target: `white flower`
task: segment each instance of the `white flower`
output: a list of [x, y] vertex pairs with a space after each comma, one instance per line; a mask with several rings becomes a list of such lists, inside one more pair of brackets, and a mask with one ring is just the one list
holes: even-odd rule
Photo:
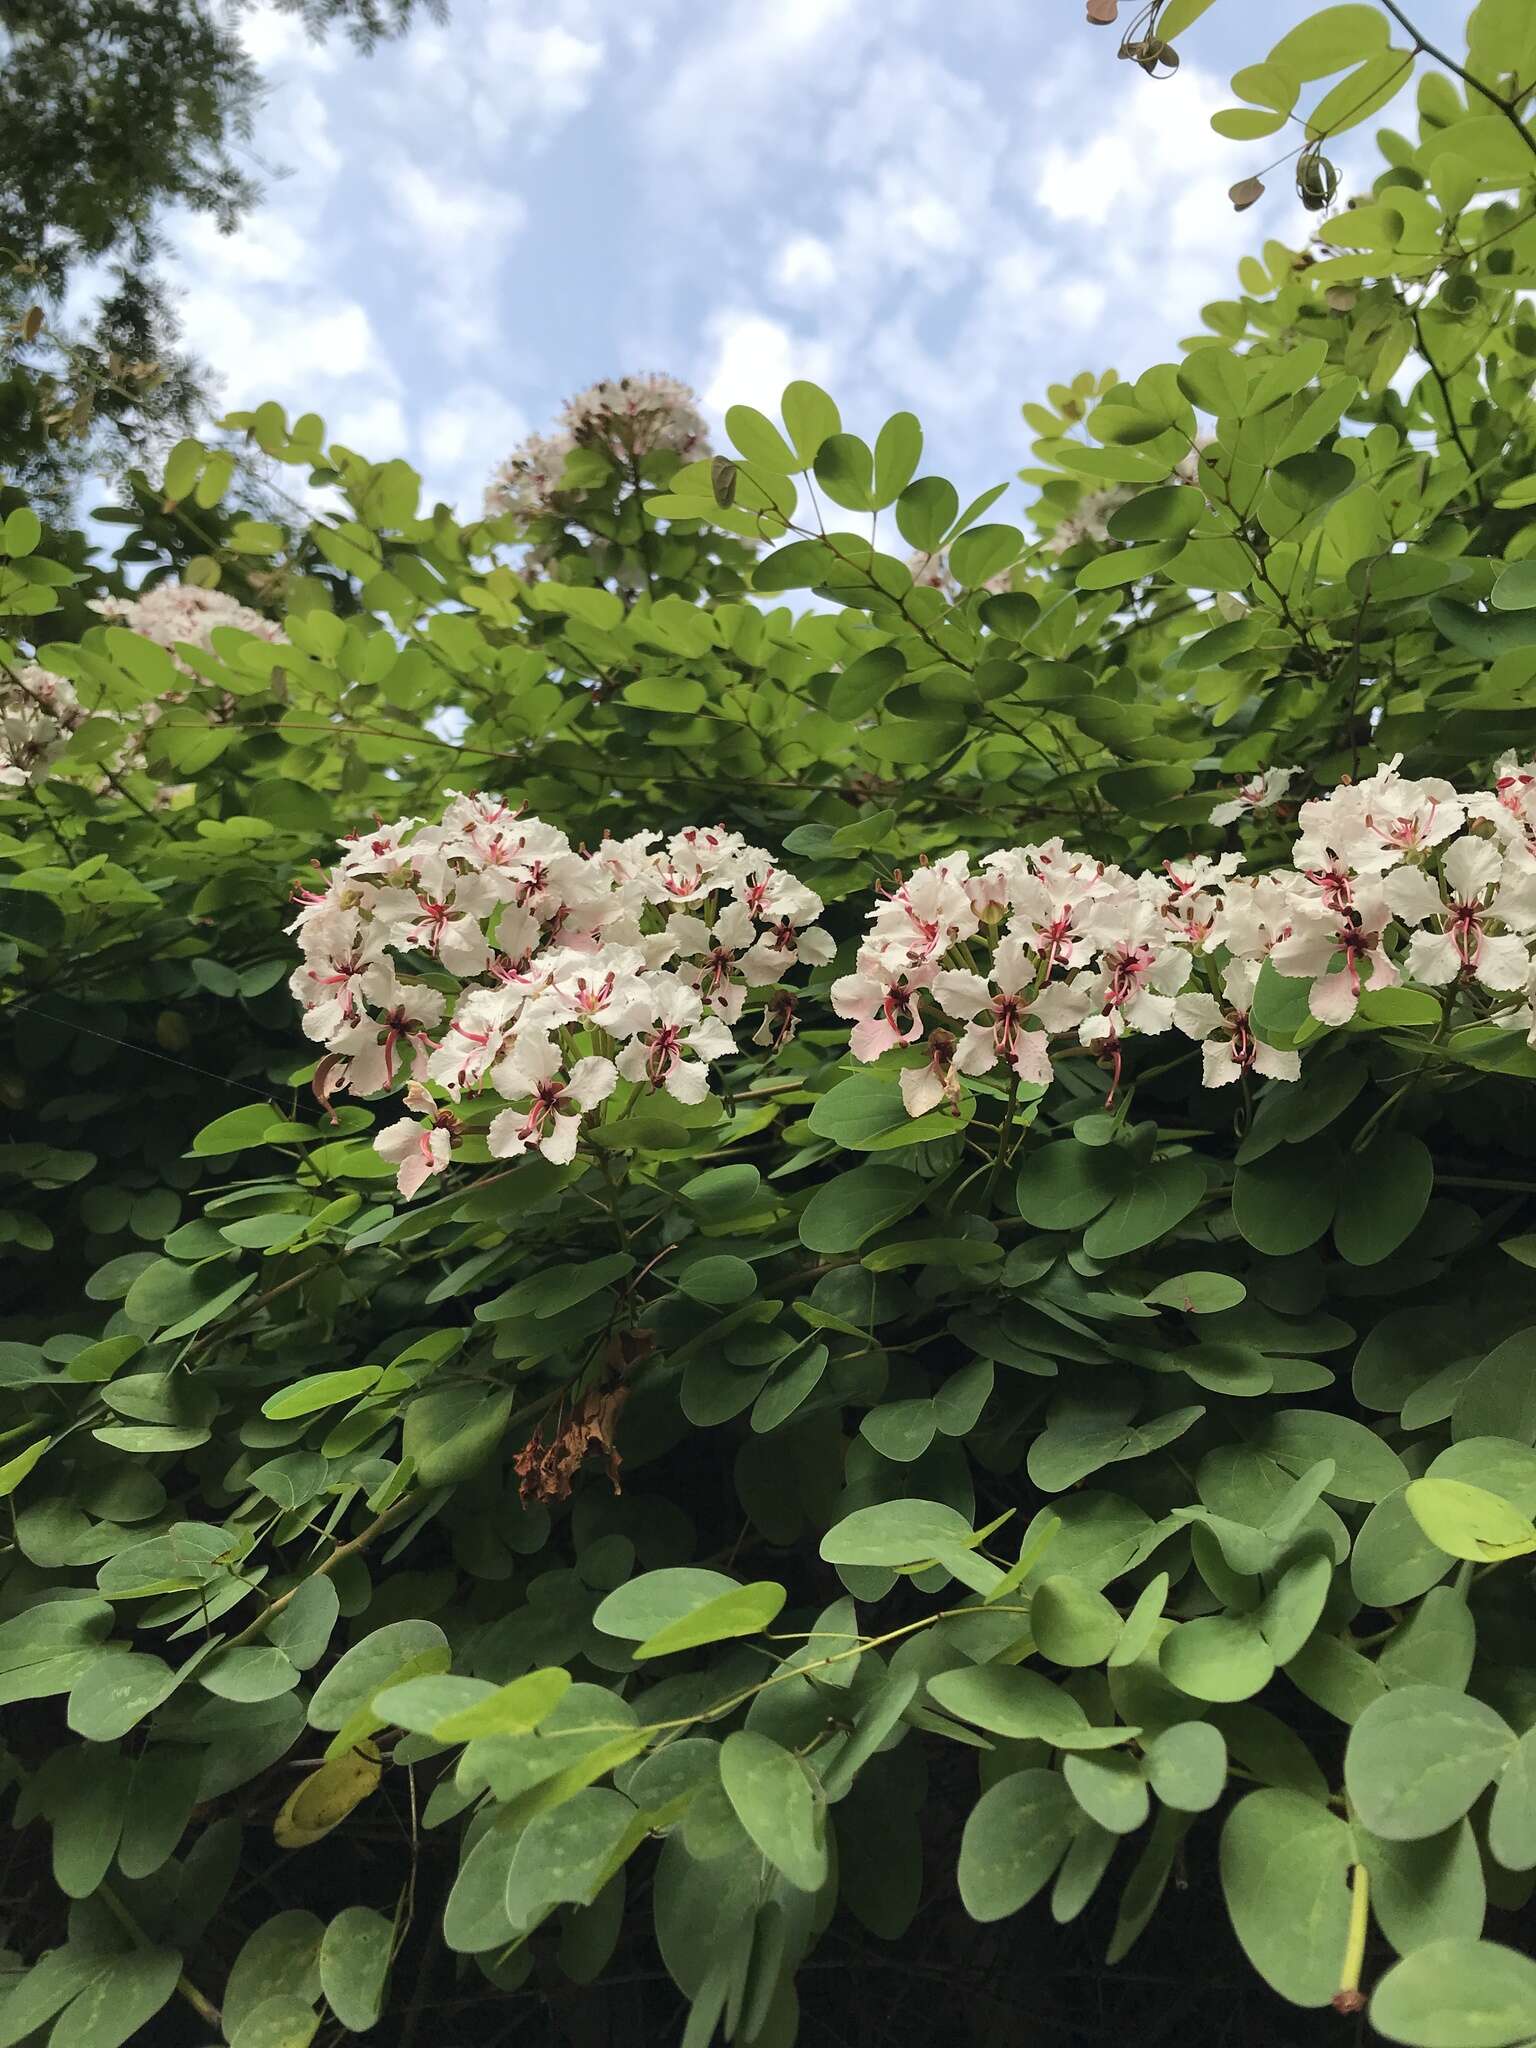
[[1490, 920], [1528, 931], [1536, 921], [1536, 878], [1520, 873], [1512, 884], [1504, 881], [1505, 856], [1495, 841], [1463, 835], [1446, 850], [1441, 861], [1444, 893], [1421, 867], [1403, 865], [1387, 875], [1383, 891], [1393, 910], [1409, 924], [1435, 924], [1436, 930], [1415, 930], [1408, 943], [1407, 966], [1410, 977], [1431, 986], [1444, 986], [1466, 973], [1496, 991], [1515, 991], [1524, 985], [1531, 961], [1528, 942], [1510, 930], [1496, 936], [1486, 929]]
[[1209, 814], [1209, 823], [1218, 826], [1224, 826], [1256, 811], [1272, 807], [1283, 798], [1300, 769], [1291, 768], [1272, 768], [1254, 776], [1238, 786], [1235, 797], [1217, 804]]
[[1293, 855], [1294, 865], [1303, 872], [1341, 868], [1360, 875], [1378, 875], [1405, 857], [1436, 846], [1460, 829], [1465, 810], [1452, 785], [1441, 778], [1405, 779], [1397, 774], [1399, 755], [1359, 784], [1344, 784], [1325, 798], [1303, 803], [1299, 815], [1300, 834]]
[[1174, 1008], [1174, 1026], [1189, 1037], [1202, 1041], [1203, 1085], [1214, 1088], [1227, 1085], [1249, 1069], [1269, 1078], [1289, 1082], [1300, 1078], [1300, 1054], [1271, 1047], [1255, 1036], [1249, 1025], [1249, 1014], [1260, 965], [1253, 961], [1233, 960], [1222, 976], [1224, 1003], [1205, 991], [1186, 993], [1177, 998]]
[[680, 1102], [701, 1103], [709, 1093], [708, 1061], [736, 1050], [732, 1032], [714, 1016], [705, 1016], [699, 993], [672, 977], [652, 977], [649, 1020], [618, 1056], [617, 1067], [626, 1080], [664, 1089]]
[[69, 681], [34, 664], [25, 664], [8, 677], [0, 675], [0, 792], [34, 785], [63, 750], [86, 716]]
[[[397, 1166], [397, 1188], [402, 1197], [409, 1200], [428, 1179], [447, 1170], [452, 1149], [459, 1141], [461, 1133], [456, 1116], [437, 1107], [424, 1087], [411, 1083], [406, 1092], [406, 1106], [416, 1113], [380, 1131], [374, 1139], [374, 1148], [379, 1155]], [[425, 1122], [415, 1120], [424, 1116]]]
[[[1379, 889], [1360, 892], [1346, 907], [1333, 909], [1322, 903], [1298, 908], [1290, 935], [1276, 944], [1270, 956], [1277, 971], [1289, 977], [1312, 979], [1308, 1000], [1309, 1011], [1320, 1022], [1338, 1027], [1354, 1016], [1368, 969], [1372, 989], [1396, 985], [1401, 976], [1383, 948], [1391, 912]], [[1334, 970], [1331, 961], [1342, 955], [1342, 966]]]
[[562, 1058], [558, 1047], [548, 1038], [530, 1035], [520, 1039], [513, 1056], [493, 1069], [496, 1090], [511, 1102], [527, 1102], [527, 1109], [507, 1109], [494, 1117], [486, 1137], [492, 1157], [515, 1157], [530, 1149], [539, 1149], [553, 1164], [567, 1164], [574, 1158], [582, 1113], [593, 1108], [611, 1094], [618, 1081], [613, 1062], [596, 1056], [577, 1060], [567, 1079], [562, 1077]]
[[967, 970], [943, 970], [934, 978], [933, 997], [946, 1013], [969, 1024], [953, 1064], [963, 1074], [985, 1073], [1001, 1059], [1021, 1081], [1045, 1087], [1052, 1077], [1046, 1030], [1029, 1030], [1026, 1020], [1035, 1012], [1031, 997], [1039, 966], [1018, 938], [1003, 938], [994, 952], [989, 981]]

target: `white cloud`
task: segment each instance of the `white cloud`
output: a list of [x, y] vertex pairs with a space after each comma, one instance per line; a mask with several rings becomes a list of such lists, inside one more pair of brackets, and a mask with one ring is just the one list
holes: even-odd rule
[[789, 297], [814, 296], [830, 287], [836, 281], [837, 265], [833, 250], [825, 240], [815, 234], [798, 234], [787, 240], [780, 249], [772, 267], [773, 281], [781, 293]]
[[486, 384], [470, 383], [454, 389], [425, 415], [413, 440], [429, 497], [457, 504], [466, 511], [476, 508], [492, 468], [528, 433], [528, 422], [522, 411], [501, 392]]
[[406, 444], [408, 433], [405, 415], [399, 400], [393, 395], [377, 393], [351, 405], [327, 422], [329, 440], [342, 443], [371, 460], [384, 461], [398, 454]]
[[799, 377], [819, 381], [828, 373], [824, 346], [797, 336], [783, 323], [757, 312], [737, 310], [713, 315], [707, 326], [713, 355], [701, 395], [705, 408], [718, 418], [730, 404], [745, 402], [773, 416], [785, 385]]

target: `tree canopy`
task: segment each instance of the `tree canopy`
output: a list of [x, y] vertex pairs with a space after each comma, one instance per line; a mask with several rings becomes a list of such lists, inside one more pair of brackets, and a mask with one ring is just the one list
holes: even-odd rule
[[[13, 500], [0, 527], [0, 965], [7, 1107], [0, 1658], [15, 1899], [0, 2044], [397, 2042], [896, 2039], [1333, 2040], [1344, 2020], [1403, 2048], [1513, 2048], [1535, 2040], [1532, 1557], [1536, 1557], [1536, 534], [1534, 17], [1514, 0], [1481, 0], [1448, 70], [1389, 6], [1327, 7], [1236, 77], [1224, 127], [1262, 146], [1292, 118], [1316, 239], [1261, 242], [1172, 363], [1084, 374], [1028, 403], [1027, 526], [1001, 516], [1004, 481], [964, 506], [908, 412], [877, 422], [803, 381], [768, 415], [733, 406], [717, 449], [683, 385], [627, 375], [585, 391], [501, 467], [481, 516], [423, 503], [419, 476], [267, 404], [224, 427], [336, 508], [255, 516], [232, 448], [190, 436], [126, 488], [108, 564]], [[1367, 192], [1339, 192], [1328, 145], [1414, 74], [1417, 100]], [[1210, 0], [1166, 0], [1119, 24], [1129, 60], [1165, 72]]]

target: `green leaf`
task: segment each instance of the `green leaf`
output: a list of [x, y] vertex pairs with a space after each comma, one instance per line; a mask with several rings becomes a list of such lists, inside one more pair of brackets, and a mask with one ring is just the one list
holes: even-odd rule
[[49, 2035], [50, 2048], [121, 2048], [135, 2039], [173, 1995], [182, 1967], [181, 1952], [163, 1947], [143, 1947], [113, 1957], [66, 2008]]
[[1241, 1235], [1254, 1250], [1276, 1258], [1306, 1250], [1326, 1232], [1337, 1208], [1342, 1161], [1336, 1147], [1324, 1137], [1301, 1144], [1287, 1145], [1237, 1169], [1232, 1194], [1232, 1216]]
[[731, 1733], [720, 1746], [720, 1779], [734, 1812], [754, 1844], [790, 1884], [804, 1891], [818, 1891], [827, 1876], [828, 1862], [823, 1829], [808, 1774], [796, 1758], [769, 1737], [748, 1728]]
[[1076, 1699], [1040, 1674], [1007, 1665], [986, 1665], [942, 1672], [928, 1680], [929, 1695], [947, 1711], [992, 1733], [1018, 1740], [1039, 1739], [1064, 1748], [1077, 1747], [1075, 1739], [1088, 1731], [1087, 1715]]
[[1536, 1524], [1498, 1495], [1456, 1479], [1429, 1477], [1408, 1484], [1404, 1501], [1416, 1522], [1430, 1542], [1450, 1556], [1482, 1563], [1497, 1562], [1536, 1551]]
[[1302, 82], [1327, 75], [1368, 58], [1385, 48], [1389, 34], [1388, 20], [1377, 6], [1365, 4], [1332, 5], [1304, 19], [1279, 40], [1269, 53], [1268, 63]]
[[839, 1082], [816, 1102], [809, 1119], [810, 1131], [848, 1150], [873, 1152], [897, 1149], [956, 1135], [966, 1127], [975, 1111], [975, 1098], [965, 1096], [953, 1110], [944, 1107], [914, 1119], [908, 1114], [896, 1079], [869, 1073], [856, 1073]]
[[1498, 610], [1526, 610], [1536, 606], [1536, 561], [1526, 560], [1510, 564], [1501, 571], [1490, 594], [1490, 603]]
[[1319, 101], [1307, 118], [1306, 129], [1309, 139], [1325, 139], [1343, 133], [1364, 121], [1396, 95], [1412, 71], [1414, 52], [1390, 48], [1370, 57], [1343, 78]]
[[745, 461], [761, 466], [774, 475], [789, 475], [802, 465], [771, 421], [763, 414], [750, 406], [732, 405], [725, 412], [725, 426], [733, 444]]
[[1030, 1629], [1041, 1655], [1066, 1668], [1083, 1668], [1102, 1663], [1113, 1649], [1121, 1627], [1120, 1615], [1104, 1595], [1085, 1586], [1075, 1578], [1061, 1573], [1044, 1578], [1034, 1592], [1030, 1615]]
[[949, 553], [949, 563], [952, 574], [963, 589], [979, 588], [1016, 562], [1023, 548], [1023, 535], [1017, 528], [1001, 524], [983, 524], [970, 529], [952, 543]]
[[767, 1628], [781, 1610], [788, 1595], [783, 1587], [768, 1580], [737, 1588], [676, 1619], [639, 1644], [633, 1653], [636, 1658], [657, 1657], [736, 1637], [756, 1634]]
[[1271, 1987], [1295, 2005], [1313, 2008], [1327, 2007], [1339, 1987], [1350, 1922], [1349, 1873], [1354, 1855], [1349, 1825], [1301, 1792], [1264, 1788], [1246, 1795], [1227, 1816], [1220, 1841], [1220, 1872], [1223, 1891], [1235, 1931], [1247, 1957]]
[[1387, 2040], [1411, 2048], [1509, 2048], [1536, 2035], [1536, 1962], [1513, 1949], [1487, 1941], [1450, 1938], [1426, 1944], [1394, 1965], [1378, 1982], [1371, 2000], [1369, 2016], [1373, 2029]]
[[854, 435], [835, 432], [821, 442], [814, 461], [815, 477], [832, 501], [848, 509], [865, 512], [874, 506], [874, 457], [867, 444]]
[[1486, 1909], [1486, 1887], [1472, 1823], [1465, 1819], [1441, 1835], [1414, 1842], [1387, 1842], [1354, 1821], [1355, 1848], [1370, 1877], [1370, 1909], [1397, 1953], [1405, 1955], [1429, 1942], [1455, 1934], [1474, 1939], [1481, 1933]]
[[899, 1567], [926, 1562], [955, 1547], [968, 1547], [975, 1541], [970, 1523], [958, 1511], [938, 1502], [922, 1499], [903, 1499], [876, 1504], [856, 1510], [834, 1525], [821, 1540], [820, 1553], [823, 1560], [834, 1565], [878, 1565]]
[[308, 1723], [317, 1729], [340, 1730], [355, 1713], [367, 1706], [374, 1696], [419, 1658], [429, 1660], [423, 1668], [447, 1669], [450, 1654], [446, 1637], [434, 1623], [420, 1618], [390, 1623], [371, 1632], [348, 1649], [319, 1685], [309, 1702]]
[[1109, 1751], [1099, 1754], [1068, 1753], [1063, 1761], [1063, 1775], [1078, 1805], [1096, 1824], [1117, 1835], [1131, 1834], [1145, 1823], [1151, 1808], [1146, 1781], [1137, 1760], [1122, 1751]]
[[842, 1174], [818, 1188], [802, 1212], [799, 1224], [800, 1241], [811, 1251], [824, 1255], [852, 1252], [880, 1230], [899, 1220], [924, 1199], [930, 1186], [905, 1168], [872, 1163]]
[[840, 432], [841, 422], [837, 406], [830, 397], [817, 386], [805, 380], [797, 380], [786, 386], [781, 399], [781, 415], [798, 458], [795, 469], [812, 466], [824, 441]]
[[921, 426], [916, 416], [909, 412], [898, 412], [890, 417], [881, 428], [875, 443], [873, 503], [875, 510], [892, 504], [909, 485], [922, 455], [923, 437]]
[[897, 500], [896, 523], [902, 536], [912, 548], [923, 554], [932, 554], [939, 549], [959, 510], [959, 497], [952, 484], [940, 477], [924, 477], [907, 486]]
[[742, 1592], [741, 1585], [724, 1573], [693, 1567], [670, 1567], [640, 1575], [608, 1594], [593, 1615], [594, 1625], [606, 1634], [642, 1643], [728, 1596]]
[[1536, 1868], [1536, 1729], [1528, 1729], [1518, 1742], [1499, 1779], [1488, 1821], [1488, 1846], [1495, 1859], [1507, 1869], [1521, 1871]]
[[1275, 1660], [1253, 1617], [1238, 1615], [1212, 1615], [1180, 1624], [1164, 1639], [1159, 1654], [1160, 1669], [1173, 1685], [1193, 1698], [1217, 1703], [1244, 1700], [1261, 1690], [1274, 1674]]
[[319, 1967], [321, 1990], [338, 2021], [351, 2032], [366, 2032], [380, 2018], [394, 1937], [394, 1924], [382, 1914], [362, 1905], [345, 1907], [327, 1925], [320, 1948]]
[[1399, 1248], [1421, 1221], [1433, 1189], [1435, 1168], [1428, 1148], [1420, 1139], [1404, 1132], [1385, 1132], [1360, 1151], [1347, 1155], [1334, 1226], [1334, 1241], [1341, 1256], [1358, 1267], [1377, 1264]]
[[1388, 1840], [1413, 1840], [1439, 1833], [1462, 1817], [1511, 1756], [1516, 1739], [1500, 1715], [1480, 1701], [1440, 1685], [1409, 1685], [1393, 1690], [1366, 1708], [1352, 1729], [1345, 1757], [1345, 1784], [1364, 1825]]
[[1062, 1776], [1051, 1770], [1030, 1769], [1013, 1773], [991, 1786], [968, 1816], [962, 1836], [957, 1875], [962, 1904], [973, 1920], [988, 1922], [1005, 1918], [1027, 1904], [1049, 1881], [1068, 1849], [1077, 1823], [1078, 1807]]
[[1145, 1747], [1145, 1771], [1151, 1790], [1163, 1804], [1191, 1813], [1205, 1812], [1216, 1804], [1225, 1789], [1227, 1774], [1227, 1745], [1219, 1729], [1209, 1722], [1193, 1720], [1174, 1723], [1152, 1739]]
[[262, 1405], [262, 1414], [280, 1420], [305, 1415], [348, 1400], [372, 1387], [381, 1375], [381, 1369], [372, 1365], [313, 1375], [267, 1398]]

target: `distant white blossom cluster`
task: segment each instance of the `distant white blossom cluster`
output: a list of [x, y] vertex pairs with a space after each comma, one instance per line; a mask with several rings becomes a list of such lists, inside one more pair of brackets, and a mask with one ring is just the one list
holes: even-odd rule
[[[1070, 1039], [1110, 1062], [1117, 1080], [1125, 1038], [1176, 1031], [1201, 1042], [1205, 1085], [1217, 1088], [1251, 1072], [1283, 1081], [1298, 1078], [1298, 1054], [1266, 1044], [1249, 1022], [1257, 981], [1267, 960], [1280, 975], [1307, 981], [1309, 1014], [1326, 1027], [1348, 1024], [1363, 995], [1409, 980], [1428, 989], [1468, 992], [1477, 1015], [1536, 1034], [1536, 763], [1500, 762], [1495, 789], [1463, 797], [1446, 780], [1402, 778], [1395, 759], [1364, 780], [1302, 805], [1291, 867], [1249, 877], [1239, 853], [1166, 862], [1162, 873], [1133, 875], [1052, 842], [989, 854], [975, 874], [963, 851], [921, 867], [880, 896], [852, 973], [832, 984], [833, 1008], [853, 1025], [850, 1050], [861, 1062], [920, 1045], [927, 1056], [899, 1074], [906, 1107], [914, 1117], [959, 1099], [961, 1078], [1003, 1067], [1021, 1083], [1049, 1084], [1053, 1043]], [[1249, 802], [1268, 799], [1261, 782]]]
[[559, 485], [568, 458], [577, 446], [601, 447], [621, 463], [640, 460], [662, 449], [689, 460], [708, 454], [707, 429], [691, 387], [662, 372], [600, 381], [567, 402], [552, 433], [531, 433], [494, 473], [486, 498], [487, 515], [510, 513], [530, 519], [558, 509]]
[[10, 674], [0, 675], [0, 793], [26, 788], [40, 781], [87, 715], [69, 681], [34, 664], [26, 664]]
[[[444, 1169], [465, 1131], [464, 1102], [489, 1092], [506, 1103], [485, 1132], [491, 1156], [508, 1159], [534, 1149], [558, 1164], [573, 1158], [580, 1124], [624, 1082], [695, 1104], [709, 1093], [711, 1062], [736, 1050], [735, 1031], [749, 990], [773, 988], [795, 964], [830, 962], [834, 942], [815, 925], [822, 901], [762, 851], [722, 827], [603, 840], [594, 852], [572, 848], [564, 833], [487, 795], [454, 795], [440, 823], [402, 820], [350, 839], [323, 892], [302, 894], [297, 930], [304, 959], [290, 981], [307, 1036], [326, 1048], [316, 1092], [373, 1095], [402, 1085], [410, 1114], [375, 1140], [407, 1197]], [[795, 1029], [794, 998], [783, 990], [768, 998], [754, 1044], [781, 1044]]]
[[212, 631], [220, 627], [236, 628], [273, 644], [286, 644], [286, 637], [278, 625], [226, 593], [170, 580], [157, 584], [128, 598], [109, 596], [94, 601], [91, 606], [106, 623], [123, 626], [172, 653], [177, 668], [190, 678], [198, 679], [196, 670], [174, 655], [177, 645], [189, 644], [207, 652], [212, 649]]
[[[962, 593], [962, 589], [952, 570], [947, 549], [936, 549], [927, 552], [915, 551], [908, 557], [907, 566], [916, 586], [938, 590], [953, 603]], [[1011, 570], [1002, 570], [989, 579], [978, 588], [986, 594], [1000, 594], [1012, 589]]]
[[[136, 710], [131, 722], [105, 707], [87, 711], [69, 680], [30, 664], [9, 677], [0, 674], [0, 792], [37, 786], [89, 715], [123, 724], [129, 736], [110, 765], [116, 774], [143, 768], [145, 735], [167, 706], [185, 702], [184, 692], [173, 690]], [[213, 630], [230, 626], [272, 644], [287, 644], [280, 626], [224, 592], [168, 581], [126, 599], [108, 595], [91, 603], [105, 624], [122, 626], [172, 653], [173, 666], [194, 683], [206, 680], [174, 651], [180, 645], [211, 651]], [[212, 713], [215, 719], [231, 714], [236, 700], [226, 695]], [[176, 791], [164, 788], [157, 795], [161, 802], [173, 799]]]

